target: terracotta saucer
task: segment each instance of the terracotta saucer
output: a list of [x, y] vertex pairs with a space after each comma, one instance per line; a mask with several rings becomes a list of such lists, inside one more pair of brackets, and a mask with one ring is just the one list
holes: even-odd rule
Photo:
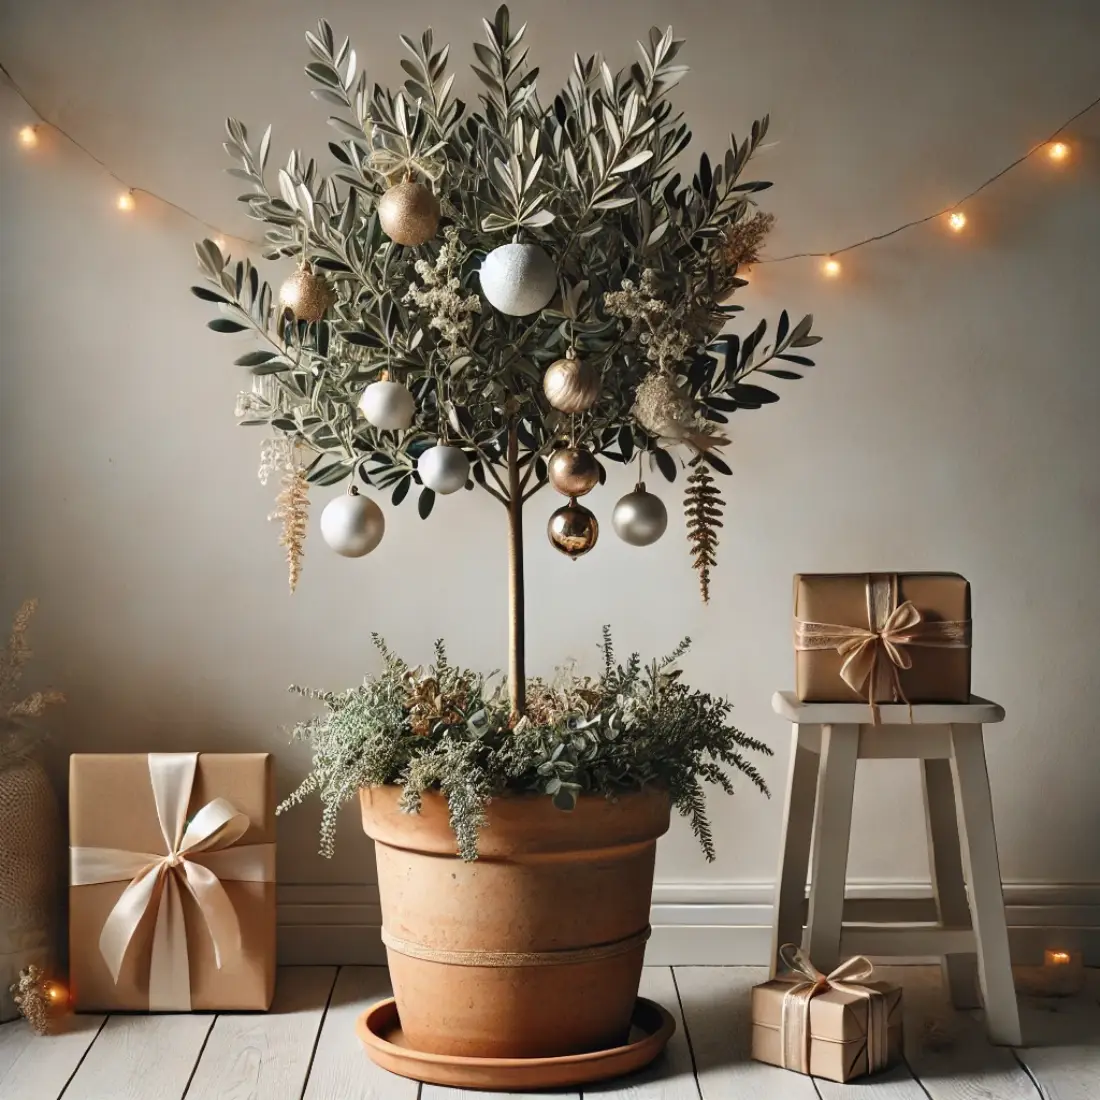
[[646, 1066], [660, 1054], [675, 1030], [675, 1021], [668, 1011], [644, 997], [636, 1001], [628, 1044], [601, 1051], [559, 1057], [522, 1059], [456, 1057], [415, 1051], [408, 1046], [402, 1033], [395, 1002], [391, 997], [374, 1005], [357, 1018], [356, 1031], [373, 1061], [388, 1071], [423, 1082], [464, 1088], [500, 1091], [539, 1089], [577, 1085], [627, 1074]]

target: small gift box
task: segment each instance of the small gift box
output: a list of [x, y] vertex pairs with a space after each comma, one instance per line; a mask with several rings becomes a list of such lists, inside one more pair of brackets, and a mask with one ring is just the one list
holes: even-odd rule
[[900, 1058], [902, 1046], [901, 988], [885, 982], [868, 980], [874, 969], [864, 957], [852, 958], [828, 975], [822, 975], [802, 953], [788, 944], [783, 950], [783, 958], [792, 968], [793, 973], [755, 987], [752, 991], [752, 1056], [755, 1060], [842, 1083], [884, 1069]]
[[267, 1009], [272, 1001], [275, 976], [275, 844], [273, 759], [270, 754], [153, 753], [149, 754], [74, 754], [70, 762], [70, 982], [74, 1005], [79, 1011], [163, 1011]]
[[969, 584], [961, 575], [945, 573], [886, 573], [882, 574], [799, 574], [794, 577], [794, 644], [796, 652], [796, 694], [805, 702], [932, 703], [966, 703], [970, 700], [971, 617]]

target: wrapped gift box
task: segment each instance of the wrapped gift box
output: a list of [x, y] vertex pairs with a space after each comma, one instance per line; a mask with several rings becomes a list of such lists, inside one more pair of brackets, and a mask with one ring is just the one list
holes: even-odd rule
[[74, 754], [70, 762], [70, 835], [72, 871], [70, 891], [70, 983], [75, 1006], [79, 1011], [268, 1009], [273, 995], [275, 976], [274, 788], [273, 759], [270, 754]]
[[[869, 1073], [868, 1023], [871, 1006], [869, 998], [850, 990], [834, 987], [815, 995], [809, 1002], [809, 1074], [844, 1083]], [[792, 989], [792, 980], [775, 979], [752, 989], [752, 1033], [751, 1054], [754, 1059], [789, 1069], [800, 1070], [797, 1064], [787, 1064], [784, 1057], [783, 1014], [784, 999]], [[860, 987], [884, 999], [886, 1024], [885, 1064], [874, 1068], [884, 1068], [900, 1059], [902, 1047], [901, 989], [886, 982], [866, 981]]]
[[962, 576], [949, 573], [902, 573], [894, 574], [799, 574], [794, 577], [794, 613], [797, 697], [805, 702], [854, 702], [967, 703], [970, 698], [970, 586]]

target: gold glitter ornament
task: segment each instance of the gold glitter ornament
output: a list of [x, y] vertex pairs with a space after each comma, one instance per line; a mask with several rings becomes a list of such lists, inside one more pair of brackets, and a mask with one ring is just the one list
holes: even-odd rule
[[570, 499], [568, 504], [556, 510], [549, 519], [547, 529], [549, 540], [554, 547], [574, 560], [590, 551], [597, 543], [599, 531], [598, 522], [594, 514], [586, 508], [578, 504], [575, 499]]
[[588, 493], [598, 484], [600, 471], [598, 462], [591, 452], [585, 448], [575, 447], [563, 447], [556, 450], [548, 461], [548, 478], [551, 484], [559, 493], [574, 498]]
[[291, 311], [296, 320], [313, 323], [321, 320], [336, 300], [336, 294], [325, 278], [303, 266], [283, 283], [279, 293], [280, 304]]
[[383, 195], [378, 204], [379, 221], [384, 232], [395, 243], [407, 246], [419, 246], [433, 238], [438, 230], [440, 218], [440, 205], [434, 193], [426, 186], [410, 179], [390, 187]]
[[576, 357], [575, 349], [570, 348], [563, 359], [556, 360], [546, 370], [543, 380], [543, 391], [550, 405], [556, 410], [571, 414], [583, 412], [592, 407], [599, 395], [600, 380], [595, 370], [583, 360]]

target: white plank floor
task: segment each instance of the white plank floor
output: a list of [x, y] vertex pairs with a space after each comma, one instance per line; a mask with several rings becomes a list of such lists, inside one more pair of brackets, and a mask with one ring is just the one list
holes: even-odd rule
[[[980, 1013], [956, 1012], [948, 1006], [938, 969], [927, 967], [880, 968], [885, 976], [905, 986], [905, 1061], [883, 1074], [845, 1086], [784, 1071], [748, 1060], [749, 988], [766, 977], [763, 969], [716, 967], [652, 968], [644, 972], [642, 992], [668, 1007], [677, 1019], [677, 1032], [662, 1060], [634, 1078], [548, 1095], [565, 1100], [857, 1100], [1100, 1100], [1100, 972], [1091, 972], [1087, 993], [1069, 1000], [1023, 1000], [1024, 1047], [1017, 1050], [993, 1047], [985, 1039]], [[389, 991], [386, 970], [372, 967], [287, 967], [281, 971], [275, 1004], [269, 1014], [72, 1017], [60, 1034], [39, 1039], [21, 1022], [0, 1025], [0, 1097], [7, 1100], [461, 1100], [508, 1100], [502, 1094], [470, 1093], [425, 1085], [387, 1074], [369, 1062], [353, 1031], [356, 1015]]]

